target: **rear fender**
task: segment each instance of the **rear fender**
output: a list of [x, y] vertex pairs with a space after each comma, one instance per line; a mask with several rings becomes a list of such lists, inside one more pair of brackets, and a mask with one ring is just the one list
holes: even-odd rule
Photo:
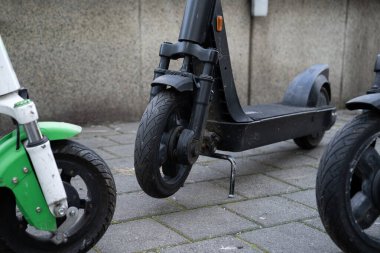
[[[15, 196], [17, 205], [20, 210], [29, 224], [40, 230], [53, 231], [57, 229], [55, 217], [51, 213], [43, 195], [28, 155], [24, 147], [21, 142], [20, 148], [16, 150], [17, 136], [17, 132], [15, 130], [0, 139], [0, 187], [5, 187], [10, 189]], [[42, 134], [52, 141], [56, 140], [65, 139], [75, 136], [81, 132], [81, 127], [72, 124], [53, 122], [44, 122], [39, 124]], [[26, 133], [20, 128], [20, 139], [22, 143], [26, 138]]]
[[284, 96], [282, 103], [286, 105], [305, 107], [315, 107], [317, 104], [320, 91], [323, 86], [327, 90], [329, 97], [329, 102], [331, 99], [331, 91], [330, 84], [328, 80], [329, 76], [329, 69], [328, 65], [324, 64], [318, 64], [312, 66], [296, 76], [289, 86]]

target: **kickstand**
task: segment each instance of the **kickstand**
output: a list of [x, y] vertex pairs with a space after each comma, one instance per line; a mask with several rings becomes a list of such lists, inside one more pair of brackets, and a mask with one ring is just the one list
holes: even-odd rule
[[237, 167], [235, 159], [232, 156], [223, 154], [215, 153], [211, 155], [203, 155], [210, 157], [229, 161], [231, 165], [230, 180], [230, 185], [228, 198], [234, 198], [235, 196], [234, 191], [235, 193], [235, 181], [236, 169]]

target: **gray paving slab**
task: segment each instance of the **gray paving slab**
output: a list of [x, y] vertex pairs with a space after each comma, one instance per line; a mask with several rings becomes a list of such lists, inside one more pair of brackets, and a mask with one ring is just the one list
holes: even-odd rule
[[205, 181], [213, 180], [218, 179], [225, 178], [228, 176], [214, 167], [210, 166], [209, 167], [209, 163], [204, 163], [206, 164], [201, 163], [197, 163], [195, 164], [194, 164], [186, 181], [186, 183], [191, 183]]
[[[235, 191], [239, 194], [246, 197], [251, 198], [263, 197], [272, 195], [277, 194], [288, 193], [293, 192], [298, 190], [298, 188], [261, 174], [255, 174], [257, 175], [241, 176], [237, 177], [236, 180]], [[216, 182], [227, 189], [229, 186], [229, 180], [221, 180]]]
[[102, 253], [121, 253], [142, 251], [155, 248], [188, 242], [186, 239], [173, 231], [151, 219], [145, 219], [119, 224], [111, 225], [103, 237], [97, 245]]
[[89, 137], [95, 137], [107, 135], [113, 135], [118, 134], [118, 132], [111, 128], [107, 126], [103, 125], [93, 125], [95, 126], [90, 126], [84, 127], [80, 135], [78, 135], [82, 138]]
[[335, 253], [340, 251], [326, 234], [300, 223], [291, 223], [274, 227], [261, 229], [241, 234], [239, 237], [247, 241], [255, 244], [266, 251], [274, 253], [284, 252], [301, 253]]
[[108, 139], [103, 136], [91, 136], [86, 137], [79, 137], [74, 140], [92, 149], [95, 148], [103, 147], [108, 146], [113, 146], [118, 145], [118, 143]]
[[107, 147], [103, 147], [104, 150], [115, 155], [116, 156], [122, 158], [129, 157], [133, 157], [134, 155], [134, 146], [133, 144], [129, 144], [127, 145], [122, 145]]
[[119, 173], [113, 173], [114, 178], [118, 194], [123, 193], [125, 193], [139, 191], [141, 190], [141, 188], [138, 183], [135, 175], [127, 175]]
[[172, 203], [165, 199], [156, 199], [151, 197], [144, 193], [143, 191], [119, 195], [117, 197], [117, 204], [113, 220], [120, 221], [139, 218], [143, 217], [163, 214], [170, 213], [181, 210], [180, 207]]
[[283, 195], [283, 197], [290, 199], [316, 209], [317, 207], [316, 201], [315, 190], [313, 189], [309, 189], [311, 190], [306, 190], [298, 192], [287, 194]]
[[[265, 172], [278, 169], [274, 167], [269, 165], [264, 164], [255, 160], [250, 157], [239, 157], [241, 158], [236, 158], [237, 170], [236, 172], [238, 176], [245, 175], [257, 174], [258, 173]], [[227, 176], [231, 175], [230, 174], [231, 166], [230, 162], [223, 160], [218, 160], [213, 162], [205, 163], [205, 165], [212, 169], [220, 172]]]
[[136, 135], [135, 133], [131, 133], [127, 134], [122, 134], [106, 136], [104, 137], [110, 140], [119, 144], [131, 144], [135, 143]]
[[182, 233], [193, 240], [197, 240], [230, 234], [234, 234], [243, 230], [257, 228], [258, 226], [254, 223], [220, 207], [206, 207], [208, 208], [203, 208], [159, 216], [156, 218], [168, 226]]
[[304, 152], [300, 150], [296, 152], [277, 152], [268, 154], [264, 154], [259, 156], [255, 156], [254, 159], [263, 163], [266, 164], [274, 166], [278, 168], [285, 169], [302, 168], [307, 166], [317, 168], [319, 161], [316, 159], [312, 157], [307, 156], [302, 153]]
[[111, 169], [118, 170], [127, 170], [134, 169], [134, 164], [133, 157], [125, 157], [123, 158], [114, 158], [106, 159], [106, 161], [108, 165]]
[[189, 184], [185, 184], [185, 186], [178, 191], [172, 198], [173, 200], [181, 205], [185, 206], [187, 208], [191, 209], [204, 206], [216, 205], [218, 204], [225, 203], [233, 201], [238, 201], [242, 199], [239, 195], [235, 195], [235, 198], [228, 198], [228, 191], [224, 188], [212, 183], [208, 182], [198, 182], [200, 183]]
[[113, 123], [109, 125], [109, 127], [118, 132], [123, 133], [131, 133], [136, 134], [138, 128], [139, 122], [133, 122], [129, 123]]
[[251, 200], [228, 204], [223, 206], [243, 216], [265, 226], [271, 226], [283, 223], [317, 216], [317, 211], [305, 206], [286, 199], [279, 197], [273, 196], [271, 197]]
[[318, 217], [311, 219], [307, 219], [303, 221], [302, 222], [310, 226], [320, 230], [321, 231], [325, 232], [325, 229], [321, 221], [320, 217]]
[[273, 177], [277, 179], [299, 187], [303, 189], [314, 188], [315, 188], [315, 184], [317, 172], [317, 169], [305, 166], [305, 167], [289, 169], [285, 169], [267, 172], [266, 175]]
[[227, 237], [222, 237], [201, 241], [193, 243], [181, 245], [173, 247], [162, 249], [158, 252], [167, 253], [227, 253], [225, 252], [232, 253], [256, 253], [263, 252], [253, 245], [250, 245], [234, 237], [230, 236], [225, 236]]

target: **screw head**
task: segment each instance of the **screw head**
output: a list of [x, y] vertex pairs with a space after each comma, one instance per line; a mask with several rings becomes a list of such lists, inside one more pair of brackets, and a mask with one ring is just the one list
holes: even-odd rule
[[25, 168], [24, 166], [23, 171], [26, 175], [29, 171], [30, 170], [26, 167]]
[[69, 215], [72, 216], [73, 216], [77, 213], [73, 210], [71, 211], [70, 211]]
[[36, 212], [39, 213], [42, 211], [41, 207], [36, 207]]
[[61, 207], [58, 208], [56, 212], [58, 213], [56, 214], [60, 217], [63, 217], [65, 214], [65, 208], [61, 206]]
[[17, 177], [13, 177], [12, 179], [12, 183], [15, 184], [19, 183], [18, 182], [18, 178]]

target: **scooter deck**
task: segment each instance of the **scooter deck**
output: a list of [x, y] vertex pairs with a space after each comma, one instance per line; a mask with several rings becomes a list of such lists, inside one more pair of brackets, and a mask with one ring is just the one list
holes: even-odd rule
[[302, 107], [290, 106], [277, 103], [279, 104], [263, 104], [259, 105], [247, 106], [243, 107], [243, 109], [247, 116], [251, 118], [256, 121], [271, 118], [284, 116], [292, 114], [299, 113], [310, 112], [315, 111], [316, 108], [310, 107]]
[[298, 107], [279, 104], [265, 104], [263, 105], [248, 106], [244, 108], [246, 115], [253, 119], [253, 121], [244, 123], [210, 120], [206, 123], [208, 131], [215, 132], [221, 139], [217, 146], [218, 150], [238, 152], [270, 144], [278, 142], [310, 135], [330, 129], [335, 121], [335, 107], [328, 106], [318, 107]]

